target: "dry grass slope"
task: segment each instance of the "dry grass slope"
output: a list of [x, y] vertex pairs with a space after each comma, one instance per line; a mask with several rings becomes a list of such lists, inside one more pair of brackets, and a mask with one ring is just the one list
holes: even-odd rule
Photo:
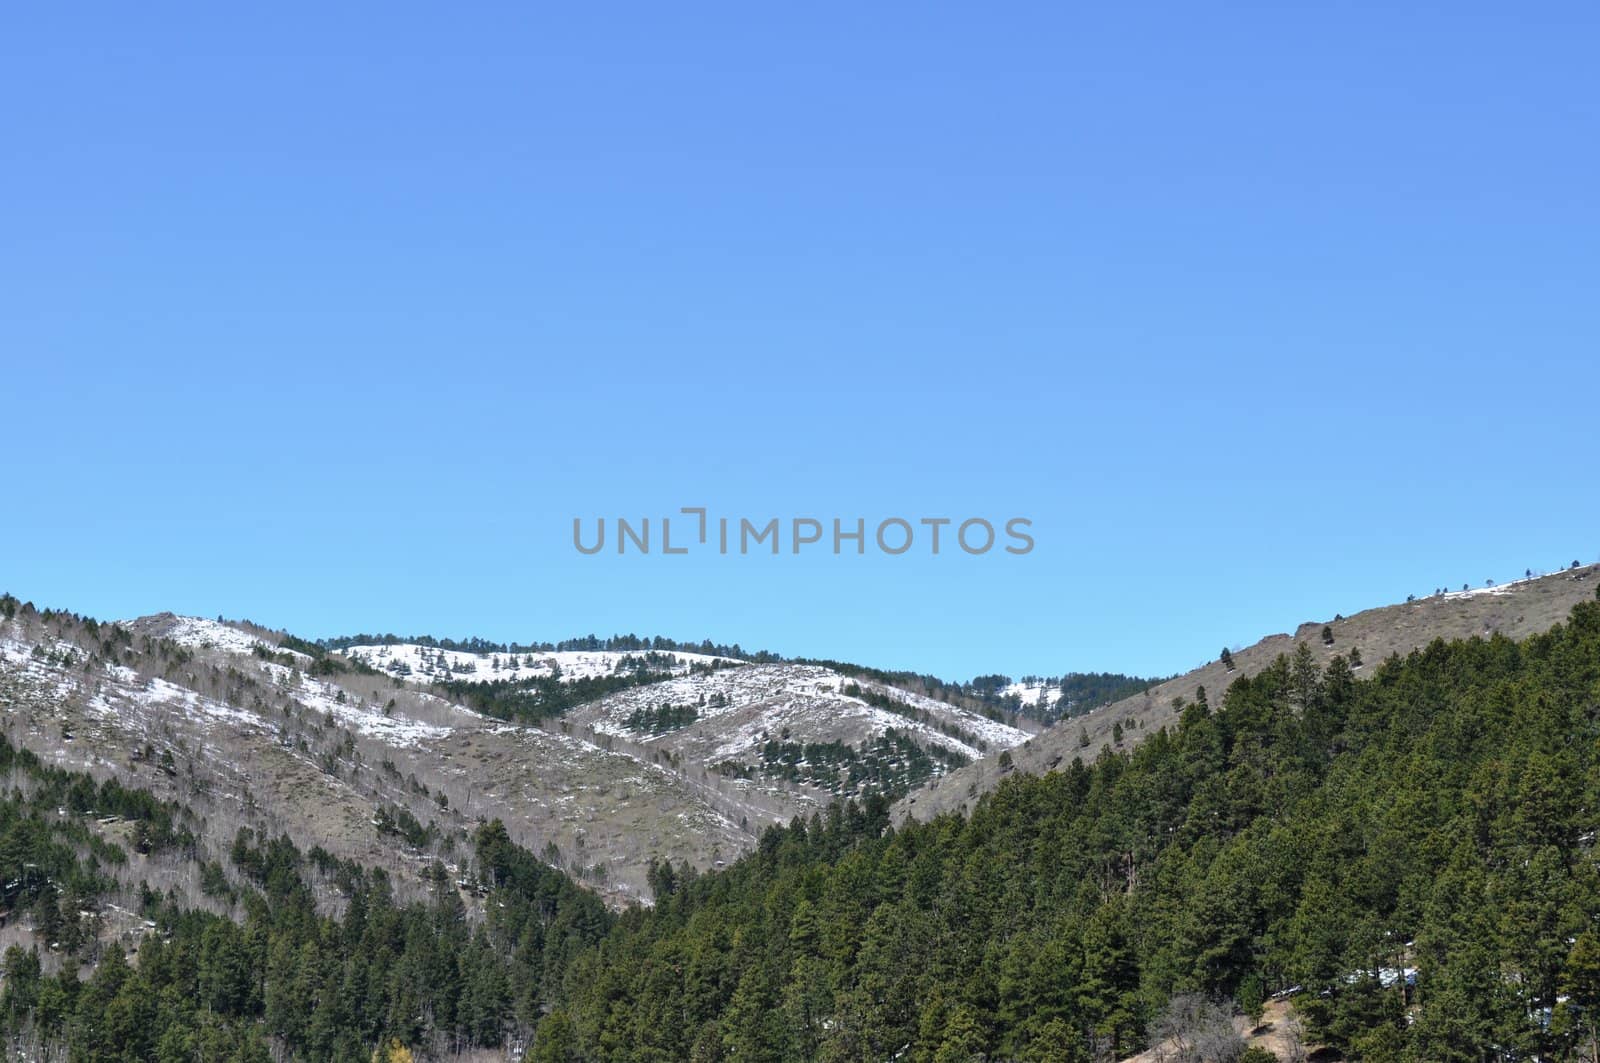
[[[1177, 720], [1174, 698], [1192, 700], [1203, 685], [1214, 705], [1234, 679], [1259, 672], [1280, 655], [1293, 653], [1298, 643], [1305, 643], [1324, 667], [1333, 656], [1358, 649], [1364, 665], [1356, 674], [1368, 674], [1391, 654], [1405, 655], [1434, 641], [1501, 634], [1516, 639], [1548, 630], [1564, 620], [1577, 602], [1594, 597], [1600, 582], [1600, 565], [1590, 565], [1493, 587], [1444, 594], [1372, 609], [1344, 618], [1302, 622], [1292, 634], [1274, 634], [1232, 654], [1233, 672], [1217, 660], [1138, 694], [1051, 728], [1010, 752], [1011, 765], [1003, 766], [999, 755], [990, 755], [944, 777], [898, 802], [895, 816], [925, 821], [941, 813], [966, 810], [1010, 772], [1045, 773], [1081, 756], [1087, 763], [1113, 742], [1115, 728], [1120, 725], [1126, 745]], [[1333, 642], [1323, 642], [1323, 627], [1331, 628]]]

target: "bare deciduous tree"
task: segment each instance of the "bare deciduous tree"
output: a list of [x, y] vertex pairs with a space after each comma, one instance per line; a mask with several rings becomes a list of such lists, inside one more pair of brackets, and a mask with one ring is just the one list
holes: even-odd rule
[[1230, 1006], [1196, 993], [1187, 993], [1173, 997], [1151, 1028], [1157, 1063], [1232, 1063], [1245, 1051], [1245, 1041], [1234, 1028]]

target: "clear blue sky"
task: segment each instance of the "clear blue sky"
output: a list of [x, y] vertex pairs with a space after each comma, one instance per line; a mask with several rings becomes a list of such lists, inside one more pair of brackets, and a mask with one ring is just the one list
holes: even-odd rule
[[[1600, 554], [1596, 356], [1600, 327], [1600, 8], [1572, 5], [1405, 5], [1028, 5], [937, 11], [924, 4], [557, 6], [540, 15], [525, 5], [58, 5], [11, 12], [1, 39], [0, 417], [5, 448], [0, 587], [44, 603], [110, 618], [162, 610], [247, 617], [316, 637], [365, 629], [529, 640], [625, 630], [719, 640], [964, 677], [980, 672], [1175, 671], [1298, 621]], [[734, 516], [1030, 516], [1038, 545], [1029, 557], [579, 557], [570, 545], [572, 517], [655, 515], [697, 503]]]

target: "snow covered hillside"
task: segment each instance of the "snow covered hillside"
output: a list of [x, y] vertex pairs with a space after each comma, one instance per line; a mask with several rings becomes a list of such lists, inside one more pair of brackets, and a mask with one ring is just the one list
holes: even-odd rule
[[856, 681], [827, 667], [792, 664], [752, 664], [730, 658], [680, 651], [467, 652], [410, 643], [353, 644], [340, 653], [410, 685], [425, 686], [437, 681], [486, 682], [636, 678], [646, 680], [566, 712], [561, 721], [569, 734], [707, 779], [728, 777], [777, 786], [808, 802], [863, 795], [875, 791], [899, 794], [964, 763], [1026, 741], [1027, 733], [971, 711], [871, 681]]
[[686, 674], [694, 669], [734, 666], [743, 663], [735, 659], [681, 651], [570, 651], [519, 653], [477, 653], [443, 649], [410, 643], [353, 645], [341, 651], [345, 656], [411, 682], [455, 681], [478, 682], [556, 677], [568, 682], [641, 671]]
[[[833, 798], [902, 794], [961, 765], [1025, 741], [1021, 730], [935, 700], [812, 665], [756, 664], [684, 651], [474, 654], [413, 644], [361, 645], [329, 654], [257, 625], [164, 614], [104, 625], [64, 613], [42, 613], [9, 599], [10, 616], [0, 612], [0, 706], [7, 735], [53, 763], [89, 771], [190, 804], [206, 824], [205, 850], [221, 860], [242, 825], [273, 835], [288, 829], [300, 843], [385, 868], [414, 884], [434, 858], [452, 866], [469, 852], [468, 836], [481, 820], [499, 817], [517, 841], [619, 901], [646, 896], [646, 869], [652, 858], [713, 868], [751, 848], [765, 825], [818, 811]], [[434, 684], [436, 680], [547, 682], [616, 679], [612, 693], [535, 725], [485, 716]]]
[[693, 675], [620, 691], [569, 712], [567, 722], [587, 734], [655, 749], [674, 763], [697, 763], [720, 775], [784, 779], [827, 797], [859, 796], [874, 789], [899, 793], [968, 761], [1026, 742], [1028, 733], [976, 713], [878, 683], [854, 679], [826, 667], [797, 664], [751, 664], [735, 669]]
[[[816, 800], [762, 780], [696, 778], [632, 749], [608, 749], [570, 734], [488, 718], [420, 686], [282, 649], [265, 629], [165, 614], [114, 625], [23, 607], [0, 621], [0, 719], [12, 741], [63, 767], [77, 768], [182, 801], [204, 818], [210, 857], [223, 860], [239, 826], [294, 835], [299, 843], [386, 868], [412, 882], [433, 858], [452, 864], [470, 850], [466, 838], [482, 819], [501, 817], [516, 840], [618, 900], [645, 896], [645, 869], [651, 858], [711, 867], [750, 848], [762, 826], [814, 810]], [[411, 838], [384, 831], [397, 820], [417, 824]]]

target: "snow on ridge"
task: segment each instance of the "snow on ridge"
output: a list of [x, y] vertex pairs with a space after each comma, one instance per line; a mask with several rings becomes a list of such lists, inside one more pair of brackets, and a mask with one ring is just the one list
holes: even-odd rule
[[1043, 682], [1033, 683], [1011, 683], [1000, 690], [1001, 697], [1016, 696], [1022, 705], [1029, 706], [1052, 703], [1059, 694], [1059, 687], [1055, 684]]
[[1483, 595], [1498, 596], [1507, 595], [1513, 593], [1512, 585], [1506, 584], [1468, 589], [1464, 591], [1457, 591], [1445, 592], [1441, 597], [1448, 599], [1464, 599]]
[[[711, 759], [722, 759], [760, 744], [753, 736], [765, 731], [780, 731], [785, 721], [824, 715], [843, 720], [865, 720], [875, 734], [893, 728], [916, 735], [919, 740], [939, 744], [975, 759], [985, 754], [975, 743], [985, 743], [991, 752], [1016, 746], [1030, 738], [1028, 733], [943, 702], [896, 688], [850, 677], [823, 666], [794, 664], [753, 664], [737, 669], [672, 679], [614, 693], [573, 712], [579, 718], [586, 718], [596, 733], [646, 741], [651, 740], [630, 730], [625, 722], [633, 712], [666, 704], [694, 706], [698, 717], [695, 727], [753, 706], [762, 706], [758, 717], [742, 722]], [[933, 725], [871, 704], [844, 691], [851, 684], [927, 714]], [[938, 723], [951, 725], [968, 737], [956, 737], [939, 729]]]
[[202, 647], [208, 645], [230, 652], [251, 653], [259, 646], [272, 647], [263, 640], [229, 625], [215, 621], [192, 617], [178, 617], [173, 628], [166, 637], [188, 647]]
[[215, 649], [230, 653], [251, 654], [259, 647], [278, 650], [273, 644], [227, 623], [198, 617], [169, 614], [159, 614], [155, 616], [115, 622], [120, 626], [164, 638], [190, 649]]
[[352, 645], [341, 653], [378, 670], [420, 683], [445, 678], [469, 682], [485, 682], [510, 679], [530, 679], [559, 673], [564, 682], [613, 675], [630, 660], [642, 661], [651, 652], [672, 658], [676, 674], [687, 674], [694, 665], [743, 665], [741, 660], [686, 651], [562, 651], [519, 653], [483, 653], [438, 649], [413, 643]]
[[1446, 591], [1440, 596], [1446, 599], [1464, 599], [1483, 595], [1500, 596], [1512, 594], [1521, 585], [1532, 583], [1545, 577], [1542, 575], [1535, 575], [1500, 583], [1489, 583], [1484, 586], [1457, 591]]
[[979, 713], [948, 704], [929, 697], [892, 687], [875, 684], [863, 684], [915, 708], [921, 709], [937, 717], [943, 716], [963, 730], [975, 735], [991, 747], [990, 751], [1021, 745], [1032, 737], [1030, 733], [992, 719]]
[[[145, 711], [178, 712], [191, 719], [202, 718], [267, 732], [277, 725], [259, 713], [226, 703], [160, 677], [142, 678], [138, 672], [120, 665], [108, 665], [104, 675], [109, 682], [89, 700], [87, 707], [100, 716], [118, 717], [130, 707]], [[454, 732], [452, 727], [427, 723], [399, 715], [387, 716], [375, 705], [350, 701], [350, 695], [333, 685], [301, 675], [297, 685], [286, 685], [292, 670], [277, 664], [265, 664], [264, 674], [286, 682], [279, 690], [303, 706], [306, 711], [330, 715], [341, 726], [397, 747], [415, 747], [424, 741], [446, 737]], [[475, 717], [469, 710], [460, 709], [460, 713]]]
[[613, 693], [575, 711], [578, 716], [597, 715], [595, 731], [623, 736], [631, 734], [623, 723], [632, 712], [665, 704], [694, 706], [700, 719], [713, 719], [750, 705], [796, 697], [819, 699], [836, 695], [843, 684], [843, 677], [822, 666], [767, 663], [714, 672], [708, 675], [683, 676]]

